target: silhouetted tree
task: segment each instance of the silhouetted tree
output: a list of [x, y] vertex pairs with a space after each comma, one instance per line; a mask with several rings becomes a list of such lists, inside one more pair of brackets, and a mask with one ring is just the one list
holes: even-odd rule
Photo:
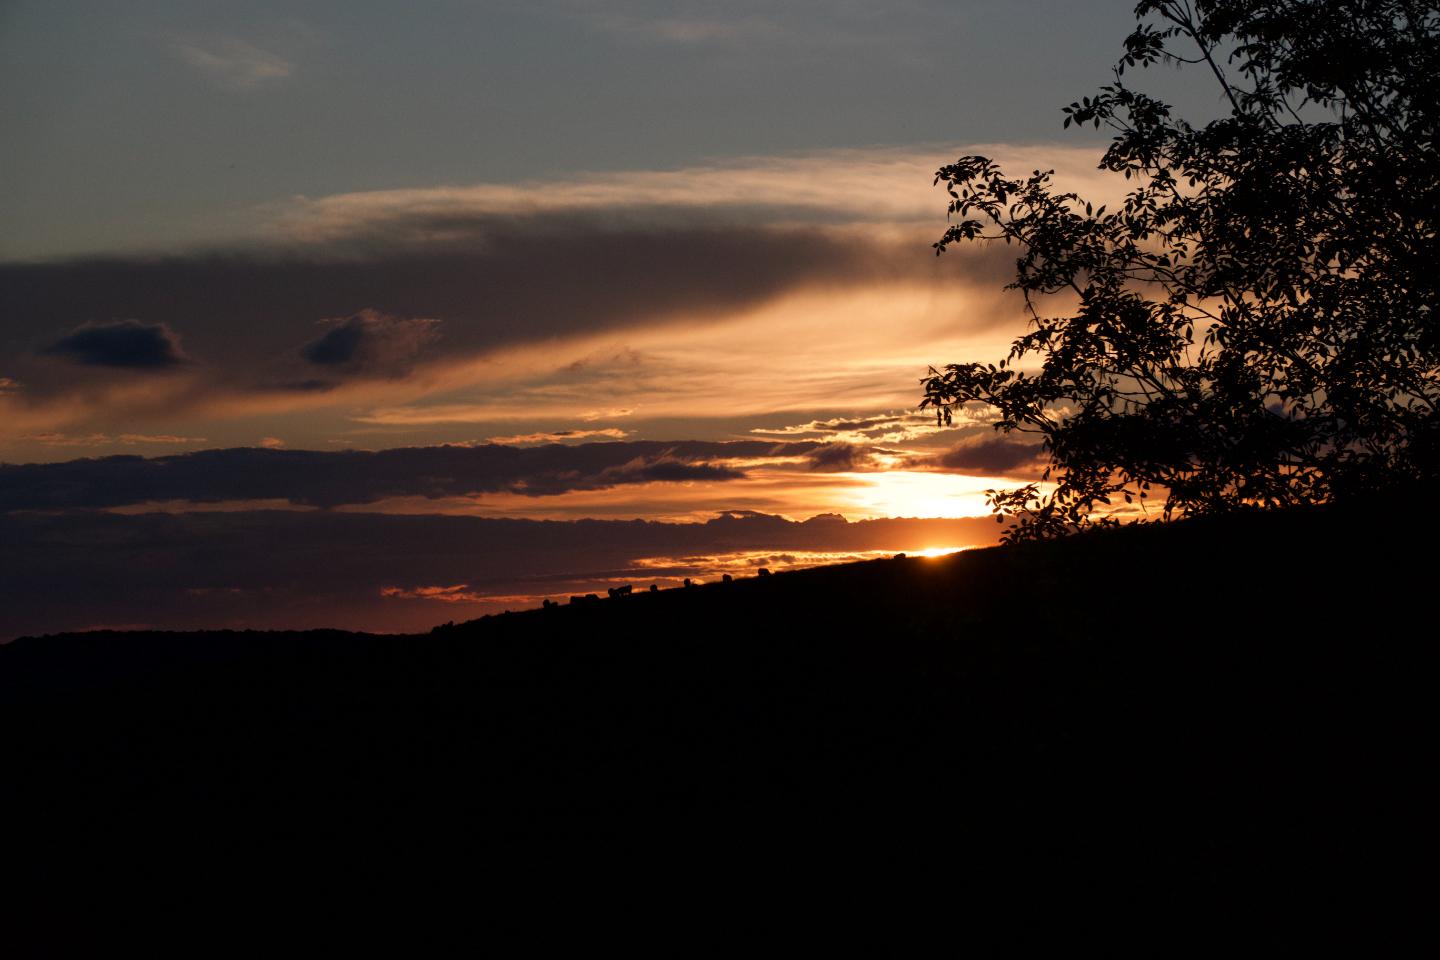
[[[1031, 326], [999, 364], [964, 363], [929, 372], [923, 403], [948, 423], [956, 406], [976, 401], [996, 410], [999, 430], [1037, 433], [1049, 456], [1053, 493], [1035, 485], [990, 494], [998, 514], [1018, 520], [1010, 538], [1054, 537], [1100, 517], [1115, 500], [1160, 502], [1160, 516], [1326, 501], [1399, 488], [1437, 473], [1440, 331], [1435, 315], [1440, 258], [1435, 235], [1440, 199], [1435, 127], [1440, 107], [1440, 8], [1431, 0], [1141, 0], [1112, 84], [1064, 109], [1065, 121], [1115, 131], [1100, 167], [1128, 179], [1124, 202], [1110, 210], [1052, 188], [1051, 171], [1011, 180], [987, 157], [967, 156], [937, 172], [950, 193], [952, 222], [936, 252], [956, 242], [1001, 239], [1021, 247], [1014, 284], [1024, 295]], [[1169, 106], [1128, 86], [1126, 71], [1163, 62], [1201, 73], [1223, 96], [1223, 117], [1196, 127], [1173, 115]]]

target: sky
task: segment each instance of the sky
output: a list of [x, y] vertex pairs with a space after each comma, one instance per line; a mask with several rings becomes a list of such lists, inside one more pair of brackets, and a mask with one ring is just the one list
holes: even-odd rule
[[[1131, 21], [1132, 2], [980, 2], [452, 2], [42, 3], [0, 2], [0, 421], [1, 635], [107, 626], [321, 626], [406, 631], [623, 582], [654, 582], [993, 542], [983, 491], [1035, 479], [1038, 452], [973, 411], [943, 431], [916, 408], [928, 365], [1001, 358], [1024, 319], [1008, 281], [1015, 253], [1000, 247], [933, 252], [947, 219], [937, 166], [979, 152], [1023, 173], [1039, 167], [1098, 203], [1122, 189], [1096, 170], [1104, 139], [1061, 127], [1061, 107], [1105, 83]], [[1201, 113], [1214, 105], [1163, 74], [1149, 88]]]

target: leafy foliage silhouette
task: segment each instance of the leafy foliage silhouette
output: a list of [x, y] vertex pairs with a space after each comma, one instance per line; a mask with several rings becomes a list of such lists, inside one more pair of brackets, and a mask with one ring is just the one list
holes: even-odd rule
[[[999, 364], [953, 363], [923, 379], [923, 402], [946, 424], [958, 406], [977, 402], [996, 410], [998, 430], [1038, 434], [1049, 457], [1050, 491], [1037, 484], [989, 494], [998, 518], [1016, 521], [1007, 539], [1046, 539], [1100, 521], [1117, 502], [1158, 501], [1160, 518], [1327, 501], [1395, 491], [1434, 477], [1440, 444], [1440, 329], [1435, 318], [1440, 167], [1434, 150], [1440, 101], [1440, 7], [1401, 0], [1142, 0], [1111, 84], [1064, 109], [1065, 121], [1115, 131], [1099, 166], [1130, 181], [1120, 209], [1097, 208], [1074, 193], [1056, 192], [1050, 171], [1012, 180], [985, 156], [967, 156], [937, 171], [950, 195], [951, 225], [936, 246], [937, 255], [953, 243], [1001, 240], [1023, 248], [1011, 288], [1023, 291], [1030, 327]], [[1222, 92], [1225, 115], [1198, 127], [1175, 116], [1168, 105], [1127, 85], [1127, 72], [1161, 63], [1203, 72]], [[1068, 316], [1041, 313], [1051, 302], [1063, 302]]]

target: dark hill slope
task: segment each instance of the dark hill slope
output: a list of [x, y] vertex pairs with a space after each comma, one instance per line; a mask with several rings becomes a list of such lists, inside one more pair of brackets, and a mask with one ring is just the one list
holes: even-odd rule
[[88, 634], [25, 639], [0, 649], [0, 704], [7, 796], [37, 843], [189, 848], [207, 855], [259, 851], [279, 862], [320, 843], [382, 859], [400, 850], [475, 849], [574, 832], [683, 844], [717, 836], [884, 836], [888, 843], [1100, 865], [1131, 857], [1198, 876], [1298, 875], [1405, 849], [1419, 810], [1432, 674], [1431, 569], [1400, 556], [1407, 543], [1433, 544], [1434, 524], [1373, 525], [1357, 513], [1330, 510], [1105, 531], [1056, 543], [842, 566], [495, 617], [412, 637], [314, 633]]

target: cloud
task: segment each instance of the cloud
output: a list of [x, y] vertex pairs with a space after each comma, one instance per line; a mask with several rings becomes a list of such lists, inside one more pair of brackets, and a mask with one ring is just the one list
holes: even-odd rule
[[911, 461], [912, 468], [928, 468], [974, 475], [1019, 477], [1033, 480], [1043, 469], [1044, 453], [1040, 444], [1019, 442], [995, 435], [981, 435], [962, 441], [940, 454]]
[[186, 359], [179, 346], [178, 339], [166, 324], [125, 320], [106, 323], [87, 323], [48, 346], [42, 352], [47, 355], [62, 357], [84, 365], [121, 368], [148, 369], [162, 369], [179, 365]]
[[838, 442], [853, 443], [883, 442], [895, 443], [933, 433], [935, 429], [933, 417], [914, 412], [889, 412], [872, 416], [852, 417], [839, 417], [777, 427], [752, 428], [750, 433], [788, 437], [817, 437]]
[[[744, 479], [746, 475], [741, 471], [727, 466], [710, 463], [694, 463], [668, 455], [653, 459], [642, 456], [616, 467], [607, 467], [598, 474], [593, 485], [603, 487], [633, 483], [703, 481]], [[519, 489], [523, 492], [530, 492], [529, 483]], [[547, 488], [541, 492], [553, 492]]]
[[300, 356], [309, 363], [330, 370], [348, 373], [398, 378], [408, 373], [421, 350], [439, 337], [439, 320], [388, 316], [372, 309], [366, 309], [346, 318], [320, 321], [326, 328], [325, 333], [301, 347]]
[[98, 433], [86, 435], [74, 435], [53, 432], [24, 435], [21, 439], [50, 446], [103, 446], [114, 445], [161, 444], [170, 445], [204, 443], [206, 438], [164, 434], [160, 435], [150, 435], [127, 433], [116, 435]]
[[764, 16], [750, 15], [731, 18], [682, 16], [644, 16], [617, 14], [599, 15], [595, 22], [604, 30], [621, 36], [686, 45], [745, 42], [780, 36], [784, 31], [774, 20]]
[[113, 508], [133, 504], [175, 501], [201, 503], [286, 499], [289, 503], [327, 508], [406, 496], [433, 499], [504, 492], [537, 497], [630, 484], [735, 480], [746, 475], [726, 462], [758, 457], [808, 454], [814, 444], [777, 444], [759, 441], [630, 441], [521, 448], [495, 445], [399, 448], [375, 452], [244, 448], [202, 451], [152, 458], [123, 455], [45, 464], [0, 464], [0, 511]]
[[935, 170], [959, 156], [976, 153], [992, 157], [1010, 172], [1055, 168], [1058, 183], [1101, 203], [1123, 195], [1110, 177], [1096, 169], [1094, 148], [995, 144], [928, 145], [835, 149], [788, 154], [736, 157], [683, 168], [566, 173], [560, 190], [555, 179], [355, 192], [316, 197], [297, 197], [275, 209], [267, 239], [319, 246], [370, 244], [441, 249], [482, 242], [505, 231], [506, 224], [549, 222], [561, 236], [569, 229], [649, 232], [679, 228], [776, 226], [807, 227], [854, 225], [919, 227], [925, 231], [924, 251], [944, 228], [947, 197], [934, 183]]
[[571, 1], [563, 5], [591, 27], [622, 39], [645, 42], [751, 50], [757, 43], [776, 43], [791, 57], [815, 50], [873, 51], [878, 46], [903, 50], [912, 57], [919, 53], [915, 30], [910, 25], [922, 18], [930, 27], [930, 34], [966, 28], [965, 13], [921, 0], [891, 0], [882, 7], [853, 0], [788, 0], [783, 4], [750, 0], [727, 0], [726, 4], [656, 3], [649, 0], [613, 0], [601, 5]]
[[187, 40], [174, 42], [173, 49], [180, 59], [222, 86], [236, 91], [248, 91], [289, 77], [294, 71], [293, 64], [276, 54], [266, 51], [235, 37], [223, 37], [209, 40]]
[[599, 410], [592, 410], [583, 412], [578, 415], [580, 420], [587, 422], [594, 422], [599, 420], [629, 417], [635, 413], [635, 409], [622, 407]]
[[600, 437], [619, 440], [625, 438], [630, 432], [617, 428], [606, 428], [602, 429], [564, 430], [549, 432], [538, 432], [505, 436], [496, 436], [488, 438], [487, 443], [507, 445], [522, 445], [569, 442]]
[[415, 599], [428, 600], [446, 603], [477, 603], [486, 600], [486, 595], [466, 590], [469, 584], [458, 584], [446, 586], [439, 585], [419, 586], [412, 588], [406, 588], [394, 586], [385, 586], [380, 589], [380, 596], [401, 599]]
[[866, 448], [855, 444], [839, 442], [825, 443], [807, 456], [808, 469], [817, 472], [856, 472], [874, 469], [876, 465], [873, 452]]

